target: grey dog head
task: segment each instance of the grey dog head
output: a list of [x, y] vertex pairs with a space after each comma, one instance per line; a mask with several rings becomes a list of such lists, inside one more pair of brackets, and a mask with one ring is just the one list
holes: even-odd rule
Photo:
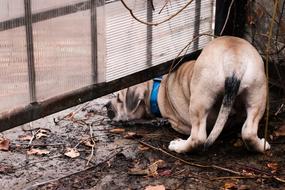
[[147, 92], [146, 94], [147, 89], [142, 85], [135, 85], [137, 86], [130, 87], [126, 89], [119, 91], [115, 97], [104, 106], [107, 108], [107, 114], [109, 118], [115, 121], [127, 121], [145, 118], [150, 116], [146, 100], [147, 100]]

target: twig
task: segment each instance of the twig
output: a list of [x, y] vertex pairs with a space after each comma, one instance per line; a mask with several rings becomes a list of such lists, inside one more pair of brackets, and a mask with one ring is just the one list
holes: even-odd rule
[[40, 130], [39, 128], [36, 132], [32, 131], [32, 137], [29, 142], [28, 145], [29, 146], [31, 146], [33, 139], [34, 141], [35, 136], [38, 132]]
[[229, 8], [225, 22], [222, 29], [220, 33], [220, 37], [222, 35], [227, 24], [231, 10], [234, 0], [232, 0], [230, 5]]
[[142, 144], [144, 144], [143, 145], [153, 149], [161, 152], [165, 154], [182, 162], [183, 163], [193, 166], [201, 168], [208, 168], [215, 169], [233, 174], [234, 174], [240, 177], [241, 178], [255, 178], [253, 179], [260, 178], [271, 178], [283, 183], [285, 183], [285, 180], [280, 178], [276, 176], [270, 175], [265, 173], [264, 172], [265, 176], [258, 175], [248, 176], [240, 172], [230, 169], [216, 165], [204, 165], [191, 162], [185, 160], [181, 158], [177, 157], [170, 153], [160, 148], [155, 147], [147, 143], [142, 141], [137, 141]]
[[[215, 181], [213, 180], [217, 180], [232, 179], [256, 179], [256, 176], [221, 176], [223, 177], [218, 177], [210, 178], [210, 180]], [[272, 177], [266, 176], [258, 176], [261, 178], [270, 178]]]
[[49, 146], [59, 146], [66, 145], [64, 143], [52, 144], [36, 144], [22, 143], [13, 143], [11, 144], [18, 145], [31, 147], [30, 146], [44, 147]]
[[[274, 115], [276, 116], [281, 113], [285, 105], [284, 104], [283, 102], [282, 104], [275, 113]], [[285, 1], [284, 0], [284, 2], [285, 2]]]
[[158, 14], [162, 14], [161, 13], [166, 6], [170, 1], [171, 0], [165, 0], [165, 4], [163, 6], [160, 10]]
[[89, 163], [93, 157], [94, 154], [94, 150], [95, 142], [93, 138], [93, 133], [91, 125], [89, 125], [90, 132], [90, 136], [92, 143], [93, 146], [91, 148], [91, 152], [87, 162], [86, 165], [87, 167], [89, 164]]
[[238, 175], [242, 175], [241, 173], [227, 168], [222, 167], [215, 165], [205, 165], [199, 164], [192, 162], [187, 161], [172, 154], [160, 148], [155, 147], [147, 143], [142, 141], [137, 141], [140, 143], [148, 147], [161, 152], [165, 154], [182, 162], [188, 165], [189, 165], [201, 168], [211, 168], [216, 169]]
[[121, 0], [121, 1], [123, 5], [129, 12], [134, 19], [143, 24], [153, 26], [157, 26], [170, 20], [176, 16], [190, 5], [193, 1], [194, 0], [189, 0], [189, 1], [186, 5], [185, 4], [182, 8], [172, 15], [164, 20], [163, 20], [159, 22], [147, 22], [140, 19], [135, 16], [132, 9], [126, 4], [124, 0]]
[[62, 117], [57, 119], [57, 121], [54, 117], [53, 120], [56, 125], [61, 121], [67, 119], [65, 118], [70, 118], [72, 117], [80, 111], [87, 107], [90, 103], [91, 102], [88, 102], [84, 104], [83, 105], [76, 109], [72, 112], [69, 113]]
[[65, 178], [71, 177], [72, 176], [86, 171], [92, 169], [94, 169], [100, 165], [107, 162], [113, 158], [118, 154], [122, 152], [125, 149], [121, 149], [121, 150], [108, 157], [108, 158], [99, 163], [94, 166], [89, 167], [79, 171], [75, 172], [72, 173], [65, 176], [54, 179], [39, 183], [37, 183], [25, 189], [26, 190], [33, 189], [37, 187], [41, 186], [54, 182], [59, 181]]
[[269, 52], [271, 41], [272, 34], [273, 30], [274, 22], [276, 16], [278, 5], [279, 0], [275, 0], [273, 11], [273, 13], [271, 23], [269, 29], [268, 36], [269, 36], [267, 44], [266, 55], [266, 60], [265, 65], [266, 63], [266, 68], [267, 86], [267, 95], [266, 100], [267, 98], [266, 105], [266, 113], [265, 130], [265, 136], [264, 147], [264, 151], [266, 148], [266, 141], [268, 137], [268, 133], [269, 115], [269, 105], [270, 107], [269, 98], [269, 83], [268, 85], [269, 77]]

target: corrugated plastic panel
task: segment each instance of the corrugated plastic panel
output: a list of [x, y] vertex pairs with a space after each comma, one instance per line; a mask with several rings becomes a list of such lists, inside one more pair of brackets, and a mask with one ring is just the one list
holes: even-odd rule
[[[185, 47], [189, 41], [191, 41], [194, 35], [195, 23], [195, 12], [197, 9], [194, 2], [177, 16], [168, 22], [152, 27], [152, 39], [147, 39], [147, 26], [136, 21], [123, 6], [120, 1], [106, 4], [106, 51], [107, 55], [106, 60], [106, 80], [110, 81], [164, 62], [172, 59], [176, 57], [183, 47]], [[175, 13], [185, 5], [189, 0], [172, 1], [159, 15], [160, 8], [165, 4], [166, 1], [154, 0], [154, 4], [156, 9], [153, 13], [153, 22], [164, 20]], [[213, 0], [205, 0], [201, 2], [200, 24], [199, 30], [200, 34], [206, 32], [210, 33], [212, 31], [213, 13]], [[147, 21], [147, 8], [146, 1], [137, 1], [129, 0], [125, 2], [132, 8], [135, 16], [144, 21]], [[197, 49], [190, 48], [188, 52], [192, 52], [203, 47], [206, 43], [210, 41], [211, 37], [204, 37], [199, 40], [199, 43]], [[151, 47], [151, 56], [147, 56], [147, 48]]]
[[[36, 88], [37, 100], [42, 100], [89, 85], [92, 83], [91, 76], [91, 46], [90, 11], [87, 10], [68, 15], [55, 18], [33, 24], [35, 68], [36, 74]], [[38, 3], [32, 4], [34, 7], [38, 5]], [[50, 5], [46, 3], [48, 8]], [[32, 3], [39, 1], [35, 0]], [[35, 8], [37, 10], [41, 9]]]
[[1, 7], [0, 16], [0, 22], [3, 21], [13, 18], [19, 17], [20, 16], [24, 16], [24, 7], [23, 0], [0, 0], [0, 9]]
[[[28, 105], [33, 101], [40, 102], [68, 92], [71, 93], [75, 90], [85, 87], [94, 83], [108, 82], [165, 62], [174, 59], [195, 35], [212, 31], [214, 0], [202, 0], [200, 6], [196, 7], [197, 2], [195, 1], [173, 19], [158, 26], [151, 27], [138, 22], [134, 19], [123, 5], [120, 0], [15, 0], [0, 0], [0, 22], [1, 26], [0, 39], [0, 113]], [[147, 8], [147, 0], [124, 0], [132, 9], [135, 14], [140, 20], [157, 22], [165, 19], [172, 15], [182, 8], [189, 0], [170, 1], [161, 13], [158, 13], [166, 1], [154, 0], [155, 12]], [[188, 53], [201, 49], [204, 45], [210, 41], [211, 37], [201, 37], [198, 44], [190, 46]], [[26, 6], [26, 15], [25, 13], [24, 2]], [[194, 18], [200, 14], [200, 18]]]
[[39, 12], [44, 10], [48, 10], [50, 9], [59, 7], [68, 5], [79, 2], [83, 2], [83, 0], [33, 0], [32, 5], [32, 11], [35, 12]]
[[26, 63], [27, 59], [27, 55], [25, 39], [25, 27], [20, 27], [18, 28], [12, 29], [5, 31], [0, 32], [0, 112], [13, 109], [13, 108], [23, 106], [29, 104], [29, 92], [27, 64]]

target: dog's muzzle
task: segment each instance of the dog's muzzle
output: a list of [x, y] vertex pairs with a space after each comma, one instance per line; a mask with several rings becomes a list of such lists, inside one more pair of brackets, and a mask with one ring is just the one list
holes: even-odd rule
[[103, 106], [106, 107], [107, 111], [107, 115], [111, 120], [115, 117], [115, 113], [112, 106], [111, 102], [110, 101], [105, 105]]

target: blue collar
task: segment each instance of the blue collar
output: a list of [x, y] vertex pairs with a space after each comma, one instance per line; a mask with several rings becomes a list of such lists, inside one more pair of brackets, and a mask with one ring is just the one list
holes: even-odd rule
[[150, 105], [151, 113], [155, 115], [157, 117], [161, 117], [161, 114], [159, 109], [157, 100], [158, 92], [162, 78], [163, 77], [159, 77], [154, 79], [153, 80], [153, 85], [150, 98]]

